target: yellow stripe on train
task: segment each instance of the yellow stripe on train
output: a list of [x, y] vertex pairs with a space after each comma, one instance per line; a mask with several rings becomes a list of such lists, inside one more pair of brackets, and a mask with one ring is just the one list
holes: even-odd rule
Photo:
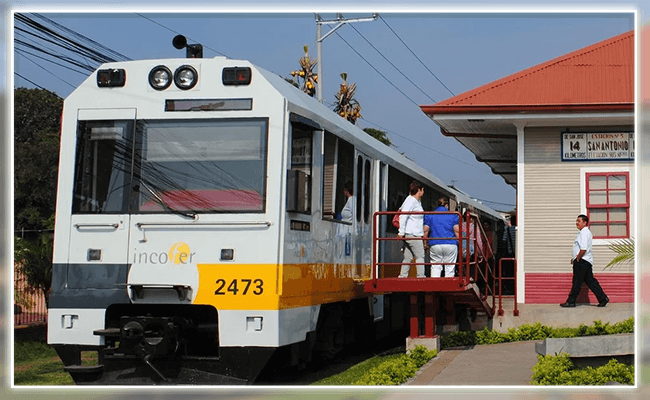
[[239, 310], [251, 309], [260, 310], [274, 310], [350, 300], [354, 298], [363, 296], [363, 281], [371, 278], [371, 269], [370, 265], [332, 264], [285, 264], [279, 266], [275, 264], [197, 264], [199, 275], [199, 288], [194, 304], [210, 304], [218, 309]]

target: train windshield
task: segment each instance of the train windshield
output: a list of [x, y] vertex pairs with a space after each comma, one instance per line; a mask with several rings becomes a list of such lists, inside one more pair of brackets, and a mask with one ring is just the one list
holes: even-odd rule
[[80, 123], [79, 130], [73, 213], [145, 213], [246, 212], [265, 213], [266, 185], [266, 172], [268, 123], [266, 119], [238, 119], [229, 120], [139, 120], [135, 124], [123, 121]]

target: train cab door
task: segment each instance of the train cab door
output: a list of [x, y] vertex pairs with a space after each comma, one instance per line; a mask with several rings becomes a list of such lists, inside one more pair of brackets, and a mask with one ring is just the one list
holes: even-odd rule
[[[68, 268], [68, 285], [82, 284], [87, 287], [104, 288], [112, 288], [114, 284], [122, 283], [127, 267], [130, 218], [128, 212], [130, 194], [136, 109], [79, 109], [78, 114], [77, 137], [72, 196], [72, 212], [69, 229]], [[86, 267], [93, 264], [92, 270]]]
[[360, 152], [357, 152], [356, 163], [356, 189], [357, 197], [356, 222], [355, 249], [356, 247], [355, 261], [356, 265], [370, 266], [372, 262], [372, 216], [374, 212], [375, 204], [374, 198], [376, 189], [373, 184], [373, 178], [374, 174], [373, 161], [370, 157]]

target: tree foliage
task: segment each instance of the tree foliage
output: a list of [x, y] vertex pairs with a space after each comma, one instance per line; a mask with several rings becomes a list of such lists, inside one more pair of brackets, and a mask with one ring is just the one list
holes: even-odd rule
[[[33, 243], [24, 241], [23, 245], [25, 249], [24, 256], [22, 260], [22, 271], [25, 275], [29, 284], [33, 289], [42, 291], [45, 295], [48, 293], [51, 286], [53, 255], [53, 235], [48, 233], [44, 233], [38, 236], [38, 240]], [[49, 297], [46, 295], [46, 302]]]
[[391, 140], [388, 137], [386, 132], [377, 129], [371, 128], [364, 128], [363, 131], [388, 146], [391, 146], [392, 144]]
[[357, 119], [361, 117], [361, 108], [359, 103], [355, 97], [356, 87], [356, 83], [348, 84], [347, 81], [347, 73], [344, 72], [340, 74], [343, 81], [340, 86], [339, 90], [335, 95], [336, 103], [333, 111], [353, 124], [355, 124]]
[[14, 99], [14, 208], [14, 225], [16, 230], [46, 230], [47, 221], [54, 213], [55, 209], [62, 106], [62, 101], [55, 93], [40, 89], [17, 88], [15, 92]]
[[[14, 227], [21, 237], [20, 245], [15, 247], [14, 260], [19, 262], [29, 284], [35, 289], [48, 293], [51, 282], [53, 241], [52, 231], [54, 222], [58, 169], [61, 118], [63, 102], [55, 93], [42, 89], [17, 88], [14, 94]], [[27, 240], [22, 240], [23, 232]]]
[[291, 72], [291, 75], [296, 79], [302, 80], [302, 91], [313, 97], [316, 91], [316, 85], [318, 82], [318, 75], [313, 71], [318, 61], [309, 57], [307, 44], [303, 47], [304, 53], [304, 57], [299, 58], [300, 69]]
[[627, 262], [634, 262], [635, 254], [635, 241], [633, 237], [623, 239], [615, 240], [608, 245], [609, 249], [617, 254], [608, 264], [605, 268], [607, 268], [619, 264]]

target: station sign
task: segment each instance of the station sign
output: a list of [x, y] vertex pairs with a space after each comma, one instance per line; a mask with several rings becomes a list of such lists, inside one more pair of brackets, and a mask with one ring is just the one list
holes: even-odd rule
[[562, 133], [562, 161], [596, 161], [619, 160], [634, 160], [635, 147], [634, 136], [634, 132], [605, 132], [603, 133]]

